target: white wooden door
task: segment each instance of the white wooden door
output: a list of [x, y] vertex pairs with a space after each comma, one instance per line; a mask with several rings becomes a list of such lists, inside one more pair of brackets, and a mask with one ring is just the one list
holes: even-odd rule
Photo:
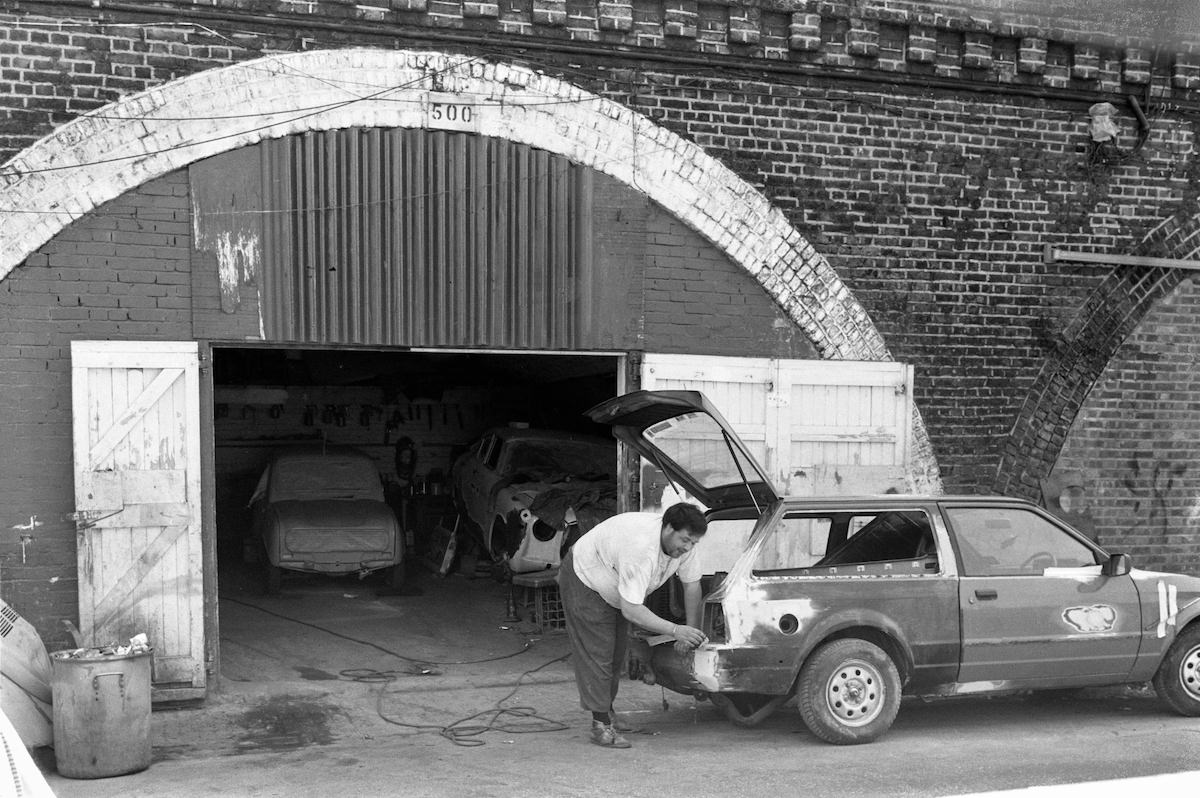
[[912, 366], [893, 362], [779, 361], [775, 400], [781, 408], [779, 483], [788, 495], [868, 495], [907, 491], [907, 472], [912, 422]]
[[202, 696], [205, 685], [201, 513], [201, 461], [198, 350], [196, 342], [76, 342], [72, 343], [75, 485], [80, 630], [89, 646], [121, 642], [138, 633], [146, 633], [154, 650], [153, 678], [156, 698]]
[[[892, 362], [818, 361], [647, 354], [642, 363], [642, 388], [657, 390], [682, 389], [699, 390], [711, 399], [766, 470], [777, 489], [788, 495], [873, 494], [906, 490], [912, 415], [912, 367]], [[658, 506], [658, 500], [644, 500], [644, 506]]]

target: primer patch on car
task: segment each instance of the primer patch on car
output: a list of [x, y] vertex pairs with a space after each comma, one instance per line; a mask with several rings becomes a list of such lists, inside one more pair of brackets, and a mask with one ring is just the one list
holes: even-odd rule
[[737, 594], [736, 600], [726, 602], [725, 608], [725, 622], [731, 641], [749, 641], [761, 630], [770, 630], [771, 637], [778, 637], [779, 619], [786, 614], [794, 616], [801, 628], [817, 616], [819, 611], [811, 599], [803, 598], [786, 600], [770, 599], [764, 588], [759, 587]]
[[1159, 618], [1156, 631], [1157, 638], [1162, 638], [1166, 636], [1167, 627], [1175, 627], [1178, 611], [1177, 586], [1173, 584], [1169, 585], [1161, 580], [1157, 583]]
[[712, 692], [718, 691], [719, 687], [718, 669], [719, 665], [719, 657], [716, 649], [706, 645], [702, 645], [693, 652], [693, 661], [692, 666], [694, 679], [706, 690]]
[[1065, 609], [1062, 614], [1063, 620], [1069, 625], [1084, 633], [1098, 633], [1111, 631], [1114, 627], [1117, 615], [1116, 609], [1109, 605], [1096, 604], [1098, 605], [1072, 607]]

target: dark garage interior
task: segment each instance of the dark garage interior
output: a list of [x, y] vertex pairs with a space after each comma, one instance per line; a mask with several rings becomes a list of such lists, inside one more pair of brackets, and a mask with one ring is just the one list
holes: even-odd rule
[[[215, 485], [221, 640], [245, 640], [251, 623], [258, 645], [266, 650], [281, 648], [260, 637], [265, 627], [250, 619], [253, 605], [302, 623], [319, 622], [320, 608], [331, 599], [358, 596], [401, 604], [408, 594], [438, 601], [437, 612], [463, 618], [476, 614], [490, 619], [504, 615], [505, 588], [488, 571], [489, 561], [463, 534], [449, 574], [440, 572], [430, 550], [436, 526], [453, 527], [455, 511], [447, 479], [454, 459], [489, 429], [514, 424], [610, 437], [608, 428], [596, 427], [581, 414], [590, 406], [617, 393], [620, 358], [603, 355], [236, 347], [213, 347]], [[317, 575], [286, 571], [280, 595], [268, 598], [261, 556], [254, 550], [248, 501], [270, 456], [283, 449], [320, 444], [355, 447], [374, 459], [388, 499], [406, 538], [407, 581], [401, 595], [389, 595], [381, 575]], [[397, 447], [406, 447], [412, 452], [412, 478], [397, 474]], [[469, 580], [470, 588], [446, 589], [452, 580]], [[236, 648], [223, 645], [223, 659], [237, 656]], [[378, 617], [380, 624], [397, 620], [387, 612]]]

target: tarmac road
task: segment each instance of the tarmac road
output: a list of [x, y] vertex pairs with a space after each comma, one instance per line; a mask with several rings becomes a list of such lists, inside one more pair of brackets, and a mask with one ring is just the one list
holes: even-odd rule
[[[59, 798], [159, 796], [583, 796], [829, 796], [941, 796], [1196, 771], [1149, 783], [1084, 787], [1089, 796], [1152, 791], [1157, 798], [1200, 795], [1200, 721], [1167, 714], [1149, 694], [1124, 689], [1063, 697], [1056, 694], [905, 702], [894, 728], [882, 739], [866, 746], [838, 747], [821, 743], [804, 729], [793, 706], [785, 706], [754, 730], [732, 727], [711, 705], [668, 693], [669, 709], [662, 711], [660, 691], [634, 682], [623, 687], [619, 705], [652, 733], [631, 735], [634, 747], [623, 752], [590, 746], [567, 666], [560, 662], [534, 673], [503, 706], [527, 706], [549, 722], [506, 716], [499, 723], [565, 724], [565, 730], [522, 733], [495, 729], [461, 739], [484, 744], [461, 747], [434, 730], [497, 704], [512, 688], [423, 683], [415, 678], [381, 685], [338, 681], [315, 690], [311, 682], [278, 683], [270, 696], [235, 695], [204, 711], [155, 712], [155, 762], [141, 774], [87, 781], [47, 777]], [[429, 727], [423, 730], [387, 723], [382, 718]], [[172, 744], [172, 733], [188, 735], [188, 745]]]

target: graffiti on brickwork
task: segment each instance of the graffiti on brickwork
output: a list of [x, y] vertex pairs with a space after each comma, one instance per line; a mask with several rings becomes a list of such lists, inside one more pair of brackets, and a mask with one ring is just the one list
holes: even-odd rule
[[1163, 539], [1170, 531], [1170, 503], [1173, 498], [1178, 502], [1183, 485], [1181, 478], [1188, 468], [1187, 463], [1176, 463], [1160, 460], [1148, 464], [1137, 456], [1128, 460], [1127, 469], [1121, 480], [1123, 486], [1135, 499], [1134, 511], [1135, 521], [1131, 533], [1145, 532]]

